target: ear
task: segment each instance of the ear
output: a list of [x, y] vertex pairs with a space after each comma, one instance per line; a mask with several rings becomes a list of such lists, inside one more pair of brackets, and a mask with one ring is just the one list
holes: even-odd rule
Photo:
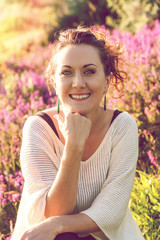
[[50, 79], [50, 82], [52, 86], [55, 90], [56, 91], [56, 95], [58, 95], [56, 82], [55, 77], [52, 75]]
[[110, 76], [107, 76], [106, 79], [105, 83], [104, 92], [107, 92], [110, 84]]
[[50, 79], [50, 81], [53, 87], [56, 89], [56, 82], [54, 76], [52, 75]]

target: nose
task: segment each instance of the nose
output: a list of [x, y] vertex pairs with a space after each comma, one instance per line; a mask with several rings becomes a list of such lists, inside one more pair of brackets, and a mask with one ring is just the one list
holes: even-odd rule
[[72, 86], [72, 87], [79, 88], [84, 88], [85, 86], [85, 81], [83, 77], [82, 77], [80, 73], [77, 73], [73, 79]]

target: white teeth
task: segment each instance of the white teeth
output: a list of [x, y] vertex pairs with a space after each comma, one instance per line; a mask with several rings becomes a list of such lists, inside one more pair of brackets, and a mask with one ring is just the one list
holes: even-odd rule
[[70, 96], [74, 99], [83, 99], [88, 98], [90, 94], [85, 94], [83, 95], [72, 95]]

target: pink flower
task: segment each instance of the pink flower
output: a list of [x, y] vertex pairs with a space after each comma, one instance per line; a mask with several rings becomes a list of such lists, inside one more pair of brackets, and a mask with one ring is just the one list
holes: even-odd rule
[[14, 185], [16, 188], [19, 187], [19, 183], [18, 182], [14, 182]]
[[157, 162], [157, 158], [153, 156], [152, 152], [151, 151], [150, 149], [148, 152], [148, 156], [152, 164], [156, 166], [157, 168], [159, 166]]
[[4, 199], [1, 201], [1, 205], [4, 206], [6, 205], [7, 201], [8, 200]]
[[6, 184], [2, 183], [0, 186], [0, 191], [4, 191], [2, 192], [6, 191], [7, 187]]
[[0, 175], [0, 183], [2, 183], [4, 179], [4, 176], [2, 175]]
[[12, 198], [14, 202], [18, 200], [19, 200], [20, 194], [18, 193], [15, 194], [14, 195], [13, 193]]
[[149, 114], [150, 111], [148, 107], [147, 106], [144, 110], [144, 112], [146, 115]]
[[10, 237], [6, 237], [6, 240], [10, 240], [11, 239], [11, 235]]
[[0, 199], [3, 199], [4, 195], [3, 197], [3, 191], [0, 190]]

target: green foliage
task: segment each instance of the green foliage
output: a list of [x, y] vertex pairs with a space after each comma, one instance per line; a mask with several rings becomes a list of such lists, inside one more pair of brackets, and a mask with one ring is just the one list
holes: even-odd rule
[[64, 0], [60, 1], [55, 1], [53, 4], [53, 10], [55, 15], [56, 13], [57, 17], [57, 23], [56, 28], [53, 27], [49, 34], [49, 40], [52, 41], [54, 40], [54, 32], [58, 30], [70, 27], [74, 27], [78, 25], [90, 26], [93, 25], [104, 25], [105, 21], [106, 15], [110, 14], [108, 9], [107, 8], [106, 1], [104, 0], [99, 1], [97, 0], [76, 0], [78, 1], [70, 0]]
[[158, 13], [159, 9], [158, 0], [157, 2], [153, 0], [126, 0], [128, 1], [122, 0], [107, 0], [107, 6], [110, 10], [112, 14], [115, 14], [116, 18], [114, 19], [110, 16], [106, 16], [106, 24], [112, 26], [113, 29], [118, 28], [119, 28], [124, 31], [131, 31], [134, 33], [142, 28], [144, 24], [147, 24], [148, 22], [158, 18]]
[[137, 176], [135, 179], [134, 187], [131, 196], [130, 204], [130, 208], [135, 219], [144, 235], [145, 240], [159, 240], [160, 238], [159, 231], [160, 233], [160, 187], [159, 180], [160, 182], [160, 177], [152, 175], [149, 175], [143, 172], [139, 171], [137, 171]]
[[49, 41], [54, 40], [53, 33], [58, 30], [63, 28], [74, 27], [80, 24], [87, 26], [94, 25], [105, 25], [109, 29], [113, 30], [119, 28], [123, 31], [130, 31], [134, 33], [142, 28], [144, 25], [149, 23], [152, 26], [153, 21], [158, 18], [160, 18], [160, 5], [159, 1], [149, 0], [133, 0], [135, 1], [130, 0], [126, 1], [127, 0], [100, 0], [102, 1], [94, 0], [76, 0], [78, 1], [70, 0], [63, 0], [61, 1], [54, 1], [53, 6], [52, 4], [54, 15], [58, 16], [57, 17], [56, 25], [56, 29], [54, 25], [49, 34]]
[[[84, 0], [80, 0], [76, 1], [72, 0], [67, 0], [66, 3], [67, 12], [65, 14], [60, 20], [60, 23], [63, 28], [63, 26], [66, 27], [73, 26], [78, 24], [91, 25], [97, 24], [101, 25], [105, 23], [105, 16], [106, 16], [108, 12], [106, 7], [106, 3], [105, 0], [98, 1], [96, 0], [87, 0], [89, 1]], [[75, 21], [73, 22], [69, 20], [75, 19]], [[68, 19], [68, 20], [66, 23], [65, 20]]]

